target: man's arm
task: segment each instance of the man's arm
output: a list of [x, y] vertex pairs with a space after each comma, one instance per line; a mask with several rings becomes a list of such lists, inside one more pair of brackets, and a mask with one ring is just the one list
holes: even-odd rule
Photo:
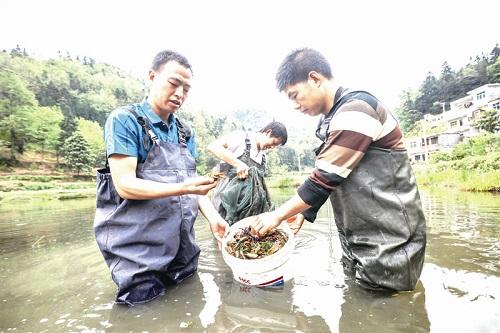
[[280, 207], [276, 211], [259, 215], [251, 227], [260, 235], [264, 235], [273, 228], [279, 225], [282, 220], [300, 212], [311, 222], [313, 222], [320, 207], [328, 198], [332, 190], [344, 181], [363, 157], [374, 138], [378, 138], [383, 128], [377, 112], [368, 104], [364, 102], [355, 101], [346, 104], [338, 110], [331, 122], [328, 137], [322, 150], [316, 158], [316, 167], [310, 176], [299, 188], [296, 195]]
[[[269, 212], [261, 214], [255, 217], [251, 217], [256, 220], [251, 224], [252, 233], [259, 236], [263, 236], [273, 229], [280, 225], [282, 221], [286, 220], [295, 215], [296, 215], [309, 208], [310, 206], [301, 199], [299, 195], [295, 195], [279, 207], [274, 211]], [[303, 218], [300, 222], [299, 230], [303, 220]]]
[[214, 179], [210, 177], [199, 177], [180, 183], [164, 183], [137, 178], [136, 173], [137, 161], [136, 157], [118, 154], [114, 154], [109, 157], [109, 164], [114, 185], [120, 197], [127, 199], [142, 200], [152, 199], [175, 195], [194, 194], [205, 194], [211, 189], [215, 187], [216, 183]]
[[229, 164], [235, 168], [239, 178], [246, 178], [248, 175], [248, 170], [249, 168], [247, 164], [240, 160], [238, 158], [235, 154], [228, 149], [231, 143], [240, 142], [242, 139], [241, 135], [237, 132], [233, 132], [214, 141], [207, 146], [207, 150], [212, 154], [221, 160]]
[[199, 209], [209, 223], [211, 231], [218, 242], [222, 242], [222, 237], [226, 236], [229, 232], [230, 225], [220, 216], [206, 195], [199, 195], [198, 198]]

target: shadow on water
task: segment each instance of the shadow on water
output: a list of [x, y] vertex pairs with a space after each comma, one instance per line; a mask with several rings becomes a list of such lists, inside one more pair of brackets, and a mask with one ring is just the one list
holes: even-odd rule
[[[340, 263], [341, 251], [330, 208], [326, 205], [321, 209], [318, 220], [313, 224], [306, 223], [296, 239], [296, 247], [288, 265], [293, 278], [280, 288], [266, 289], [244, 286], [234, 280], [202, 218], [196, 224], [197, 241], [201, 249], [198, 273], [181, 284], [169, 287], [165, 296], [147, 304], [130, 308], [113, 304], [115, 287], [94, 241], [91, 227], [94, 213], [94, 201], [87, 199], [64, 202], [47, 202], [6, 207], [0, 206], [0, 277], [2, 281], [0, 292], [0, 331], [66, 332], [70, 331], [141, 332], [408, 332], [497, 332], [500, 325], [500, 271], [498, 263], [500, 238], [500, 196], [485, 194], [423, 192], [422, 199], [428, 223], [428, 246], [421, 280], [414, 291], [391, 294], [367, 291], [357, 286], [343, 271]], [[293, 193], [273, 191], [272, 196], [276, 202], [283, 201]]]

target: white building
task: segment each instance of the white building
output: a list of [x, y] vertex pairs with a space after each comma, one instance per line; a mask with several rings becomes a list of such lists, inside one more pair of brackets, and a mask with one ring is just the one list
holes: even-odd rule
[[[410, 160], [414, 162], [426, 161], [432, 152], [439, 151], [449, 151], [452, 147], [463, 139], [479, 135], [479, 130], [473, 127], [474, 122], [480, 117], [481, 112], [491, 109], [494, 109], [500, 112], [500, 83], [494, 84], [487, 84], [467, 92], [467, 95], [450, 103], [450, 110], [436, 115], [425, 114], [422, 123], [422, 132], [420, 136], [405, 139], [405, 143], [409, 154]], [[442, 126], [442, 130], [437, 134], [435, 129]]]

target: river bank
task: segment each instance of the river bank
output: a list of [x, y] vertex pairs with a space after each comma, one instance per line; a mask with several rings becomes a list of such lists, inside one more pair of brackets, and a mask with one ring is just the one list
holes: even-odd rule
[[[484, 172], [476, 170], [447, 170], [437, 171], [434, 166], [422, 165], [412, 165], [419, 187], [424, 188], [438, 189], [447, 188], [451, 188], [459, 191], [472, 192], [500, 192], [500, 170], [497, 170]], [[302, 174], [293, 173], [285, 175], [277, 175], [272, 177], [267, 180], [267, 184], [269, 188], [297, 188], [308, 176], [308, 174]]]
[[421, 187], [434, 188], [451, 188], [459, 191], [482, 192], [500, 192], [500, 170], [489, 171], [467, 170], [463, 169], [457, 170], [451, 169], [439, 171], [425, 165], [417, 165], [413, 167], [418, 185]]
[[16, 203], [37, 200], [63, 200], [83, 198], [87, 198], [95, 196], [95, 182], [91, 175], [75, 176], [59, 173], [54, 173], [42, 174], [38, 171], [34, 173], [27, 173], [27, 171], [15, 170], [16, 171], [8, 174], [0, 174], [0, 205], [5, 205], [9, 203]]
[[[42, 174], [38, 172], [30, 174], [26, 170], [0, 174], [0, 204], [6, 204], [10, 202], [20, 202], [32, 200], [62, 200], [95, 197], [95, 185], [94, 176], [90, 174], [77, 177], [59, 173]], [[500, 171], [480, 172], [472, 170], [456, 170], [434, 171], [425, 165], [413, 165], [418, 184], [422, 188], [453, 189], [459, 191], [484, 192], [500, 192]], [[308, 177], [308, 173], [290, 173], [286, 175], [274, 175], [266, 179], [268, 188], [297, 188]]]

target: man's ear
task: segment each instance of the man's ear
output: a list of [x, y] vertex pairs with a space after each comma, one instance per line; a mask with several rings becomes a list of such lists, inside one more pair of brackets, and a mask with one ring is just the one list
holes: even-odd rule
[[269, 137], [273, 136], [272, 135], [272, 130], [270, 129], [267, 130], [263, 133]]
[[322, 81], [321, 82], [322, 77], [319, 73], [315, 71], [310, 71], [308, 75], [308, 81], [309, 81], [316, 86], [318, 86], [319, 87], [321, 85]]
[[152, 69], [150, 69], [149, 72], [149, 77], [150, 81], [153, 81], [157, 73]]

